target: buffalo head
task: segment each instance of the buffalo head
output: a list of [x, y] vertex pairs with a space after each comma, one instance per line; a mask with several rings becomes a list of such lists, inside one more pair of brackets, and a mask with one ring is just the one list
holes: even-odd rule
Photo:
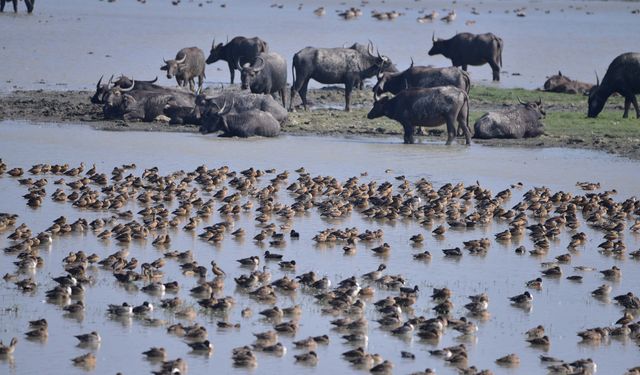
[[173, 78], [173, 76], [177, 75], [184, 65], [186, 58], [186, 53], [181, 56], [177, 56], [176, 59], [166, 60], [163, 59], [164, 65], [159, 69], [167, 72], [167, 78], [169, 79]]
[[597, 117], [604, 107], [606, 100], [600, 93], [600, 81], [596, 72], [596, 85], [591, 89], [589, 93], [588, 104], [588, 117], [593, 118]]
[[106, 84], [102, 84], [102, 82], [103, 76], [101, 76], [96, 86], [96, 91], [92, 97], [90, 99], [91, 103], [96, 104], [102, 104], [105, 102], [104, 99], [105, 96], [110, 89], [110, 86], [112, 82], [113, 76], [113, 74]]
[[431, 49], [428, 51], [428, 55], [432, 56], [440, 54], [444, 54], [445, 50], [445, 40], [442, 40], [435, 37], [435, 33], [433, 33], [432, 38], [433, 45]]
[[[206, 134], [222, 130], [222, 131], [227, 132], [228, 128], [226, 117], [233, 107], [233, 101], [229, 106], [225, 99], [221, 108], [212, 100], [208, 98], [204, 98], [204, 105], [196, 105], [197, 109], [196, 111], [201, 118], [202, 124], [199, 129], [200, 134]], [[202, 99], [199, 104], [203, 104]]]
[[378, 95], [374, 94], [374, 103], [372, 108], [367, 115], [367, 119], [373, 119], [381, 117], [385, 115], [387, 104], [390, 100], [388, 96], [379, 97]]
[[211, 64], [223, 58], [222, 53], [224, 45], [223, 43], [215, 44], [215, 38], [214, 38], [210, 52], [210, 54], [206, 60], [206, 64]]
[[537, 119], [543, 119], [546, 115], [546, 113], [543, 107], [543, 104], [541, 98], [537, 101], [531, 102], [526, 102], [522, 101], [519, 97], [517, 98], [520, 104], [524, 106], [526, 110], [536, 113], [537, 117]]
[[264, 69], [265, 65], [264, 59], [261, 57], [257, 57], [253, 66], [247, 63], [241, 66], [239, 60], [236, 63], [237, 69], [241, 71], [241, 89], [245, 90], [250, 88], [252, 82], [259, 73], [261, 71]]

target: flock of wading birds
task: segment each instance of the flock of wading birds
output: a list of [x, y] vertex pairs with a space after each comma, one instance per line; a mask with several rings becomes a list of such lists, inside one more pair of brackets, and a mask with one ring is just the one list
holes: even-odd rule
[[[27, 178], [22, 168], [9, 168], [0, 158], [0, 176], [13, 179], [24, 188], [26, 204], [36, 210], [45, 199], [70, 204], [82, 212], [104, 212], [108, 217], [93, 220], [57, 218], [47, 229], [36, 234], [13, 213], [0, 213], [0, 230], [12, 244], [4, 249], [5, 256], [15, 256], [16, 272], [4, 275], [6, 289], [12, 285], [26, 293], [40, 294], [33, 274], [45, 264], [38, 250], [66, 233], [91, 232], [104, 241], [110, 239], [125, 248], [107, 256], [73, 250], [63, 260], [61, 275], [52, 279], [56, 286], [45, 292], [47, 301], [63, 306], [66, 316], [83, 315], [83, 300], [97, 278], [112, 274], [122, 285], [142, 285], [141, 291], [157, 296], [179, 291], [179, 281], [165, 281], [163, 266], [168, 262], [178, 262], [184, 276], [198, 280], [198, 286], [190, 290], [193, 302], [176, 297], [161, 299], [159, 307], [173, 313], [177, 319], [194, 319], [204, 313], [226, 313], [237, 304], [233, 296], [218, 297], [231, 270], [224, 270], [214, 261], [205, 265], [194, 262], [192, 251], [172, 251], [169, 227], [194, 232], [204, 241], [218, 244], [227, 236], [238, 238], [250, 235], [233, 224], [246, 212], [255, 211], [258, 233], [252, 240], [270, 247], [261, 258], [257, 255], [237, 260], [241, 270], [250, 270], [233, 278], [239, 292], [268, 307], [258, 313], [273, 324], [273, 330], [255, 333], [255, 342], [234, 349], [230, 357], [236, 367], [254, 367], [258, 361], [257, 351], [282, 356], [286, 350], [278, 335], [295, 336], [303, 310], [301, 306], [278, 307], [278, 297], [299, 293], [311, 293], [324, 314], [336, 316], [330, 323], [344, 341], [357, 347], [341, 354], [357, 368], [376, 374], [392, 373], [393, 362], [365, 350], [369, 323], [363, 312], [378, 290], [394, 291], [394, 295], [369, 304], [380, 314], [375, 322], [394, 335], [409, 337], [413, 335], [435, 345], [449, 329], [471, 336], [479, 329], [474, 321], [489, 318], [489, 294], [470, 295], [463, 317], [453, 318], [452, 290], [433, 288], [434, 316], [419, 316], [409, 313], [422, 295], [418, 287], [407, 287], [404, 276], [385, 273], [385, 264], [370, 272], [334, 282], [312, 271], [289, 277], [296, 268], [296, 260], [286, 260], [276, 250], [286, 246], [287, 238], [296, 239], [301, 235], [292, 228], [292, 220], [303, 212], [316, 211], [323, 217], [340, 218], [357, 212], [364, 217], [383, 221], [414, 220], [428, 228], [442, 221], [432, 232], [432, 236], [445, 236], [448, 228], [472, 228], [498, 220], [509, 221], [509, 228], [495, 235], [495, 241], [505, 241], [528, 234], [535, 245], [529, 251], [520, 245], [514, 252], [548, 258], [540, 277], [523, 283], [526, 292], [509, 298], [513, 307], [530, 309], [533, 295], [527, 290], [541, 289], [545, 278], [562, 277], [574, 253], [580, 253], [588, 238], [580, 229], [581, 221], [604, 236], [597, 251], [618, 260], [626, 255], [640, 259], [640, 250], [628, 251], [622, 238], [625, 232], [640, 232], [640, 201], [635, 197], [616, 203], [612, 191], [597, 193], [598, 183], [578, 183], [586, 192], [584, 196], [536, 187], [524, 193], [523, 199], [510, 209], [503, 207], [521, 183], [495, 194], [479, 185], [447, 184], [437, 189], [424, 178], [412, 183], [402, 176], [396, 177], [397, 185], [388, 181], [363, 183], [356, 176], [341, 182], [333, 177], [312, 176], [301, 167], [292, 183], [288, 171], [248, 169], [237, 173], [226, 167], [210, 169], [203, 165], [190, 172], [180, 171], [162, 176], [157, 168], [147, 169], [139, 176], [133, 175], [134, 164], [114, 168], [110, 175], [80, 166], [38, 164], [31, 167]], [[640, 309], [640, 299], [632, 291], [612, 298], [621, 308], [621, 317], [613, 326], [597, 327], [576, 333], [582, 340], [592, 343], [604, 342], [611, 336], [628, 337], [640, 343], [640, 323], [634, 316]], [[312, 240], [332, 246], [343, 246], [345, 255], [356, 253], [359, 242], [374, 244], [385, 242], [383, 230], [323, 229]], [[213, 348], [205, 325], [170, 324], [166, 332], [184, 339], [194, 352], [211, 353]], [[103, 306], [112, 319], [135, 317], [152, 326], [166, 326], [168, 322], [148, 316], [155, 306], [147, 301], [136, 307], [126, 303]], [[463, 374], [492, 374], [470, 365], [465, 344], [429, 351]], [[590, 358], [570, 362], [544, 355], [539, 356], [553, 374], [593, 374], [597, 366]], [[184, 374], [188, 363], [182, 358], [167, 360], [168, 353], [163, 347], [153, 347], [141, 353], [161, 366], [154, 374]], [[293, 341], [294, 347], [305, 351], [294, 356], [296, 363], [313, 366], [318, 363], [317, 345], [329, 345], [329, 335], [325, 334]], [[125, 247], [129, 242], [152, 237], [154, 246], [165, 253], [152, 262], [140, 263]], [[487, 237], [466, 241], [459, 247], [442, 250], [445, 257], [462, 257], [464, 253], [479, 255], [489, 252], [492, 241]], [[545, 349], [552, 344], [542, 325], [526, 331], [524, 339], [533, 347]], [[565, 231], [572, 235], [566, 253], [550, 258], [551, 241]], [[46, 319], [31, 321], [27, 339], [45, 339], [49, 333]], [[80, 348], [95, 348], [102, 338], [96, 331], [77, 335]], [[91, 351], [72, 359], [73, 364], [90, 370], [96, 366], [96, 355]], [[7, 359], [20, 347], [15, 336], [8, 345], [0, 343], [0, 357]], [[619, 267], [599, 270], [605, 281], [614, 282], [622, 277]], [[495, 360], [499, 366], [517, 366], [521, 360], [515, 352]], [[590, 293], [596, 298], [607, 300], [612, 287], [606, 282]], [[285, 275], [273, 281], [268, 267], [259, 264], [276, 261]], [[383, 259], [393, 254], [390, 244], [369, 248]], [[284, 188], [293, 199], [290, 205], [279, 202], [276, 194]], [[415, 261], [429, 261], [433, 255], [427, 250], [412, 255]], [[223, 220], [207, 227], [202, 223], [218, 211]], [[238, 329], [240, 324], [218, 321], [219, 329]], [[425, 241], [422, 232], [409, 238], [415, 245]], [[133, 201], [143, 208], [138, 212], [124, 211]], [[245, 307], [240, 316], [249, 320], [253, 312]], [[629, 369], [627, 374], [640, 374], [640, 366]], [[413, 353], [402, 351], [402, 358], [416, 358]], [[430, 368], [415, 374], [436, 374]], [[46, 192], [50, 179], [56, 190]], [[583, 276], [573, 275], [566, 278], [579, 281]], [[574, 268], [579, 271], [594, 270], [583, 266]], [[194, 310], [194, 301], [202, 308]], [[173, 211], [168, 207], [177, 202]]]

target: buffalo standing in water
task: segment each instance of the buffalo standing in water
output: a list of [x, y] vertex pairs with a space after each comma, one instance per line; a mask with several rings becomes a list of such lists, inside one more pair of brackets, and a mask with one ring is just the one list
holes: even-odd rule
[[256, 58], [259, 54], [269, 52], [268, 43], [258, 37], [248, 38], [241, 36], [237, 36], [226, 44], [220, 43], [216, 45], [214, 37], [210, 54], [206, 60], [206, 64], [211, 64], [221, 60], [227, 61], [229, 67], [231, 84], [234, 84], [235, 69], [238, 63], [241, 66], [247, 63], [254, 64]]
[[485, 114], [474, 123], [474, 138], [484, 139], [501, 138], [507, 138], [514, 139], [536, 137], [544, 134], [544, 125], [541, 121], [546, 114], [541, 100], [534, 102], [525, 102], [519, 101], [520, 105], [515, 108], [502, 111], [493, 112], [489, 112]]
[[458, 127], [463, 129], [465, 136], [466, 144], [470, 145], [470, 132], [468, 127], [469, 101], [468, 95], [464, 91], [451, 86], [429, 88], [411, 89], [404, 90], [392, 98], [387, 97], [379, 98], [374, 96], [374, 105], [366, 118], [372, 119], [384, 116], [400, 122], [404, 130], [404, 144], [414, 144], [414, 134], [416, 126], [434, 127], [446, 123], [448, 136], [446, 144], [450, 145], [455, 137], [456, 133], [455, 123], [458, 122]]
[[624, 53], [615, 58], [609, 66], [606, 73], [601, 83], [597, 78], [597, 84], [590, 92], [588, 102], [588, 117], [595, 118], [602, 110], [608, 98], [616, 91], [625, 98], [624, 111], [623, 118], [627, 118], [630, 106], [633, 103], [636, 113], [636, 117], [640, 119], [640, 110], [635, 95], [640, 93], [640, 53]]
[[467, 71], [467, 66], [472, 65], [476, 66], [488, 63], [491, 67], [494, 81], [500, 81], [500, 69], [502, 66], [502, 57], [503, 43], [502, 39], [491, 33], [479, 34], [478, 35], [464, 32], [457, 34], [449, 40], [440, 39], [436, 39], [435, 35], [432, 37], [433, 45], [428, 54], [431, 56], [441, 54], [452, 61], [452, 65], [457, 67], [462, 66], [463, 71]]

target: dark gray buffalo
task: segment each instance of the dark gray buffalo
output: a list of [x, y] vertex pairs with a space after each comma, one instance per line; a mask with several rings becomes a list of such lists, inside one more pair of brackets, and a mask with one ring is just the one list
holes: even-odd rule
[[[362, 44], [357, 42], [352, 45], [348, 47], [346, 47], [346, 42], [343, 46], [343, 48], [349, 48], [358, 51], [363, 54], [367, 54], [369, 50], [369, 44], [372, 44], [371, 40], [368, 44]], [[364, 81], [362, 80], [357, 80], [354, 86], [359, 89], [362, 90], [364, 86]], [[397, 72], [397, 68], [393, 64], [392, 66], [388, 68], [388, 72]]]
[[424, 88], [444, 86], [453, 86], [465, 91], [468, 95], [471, 85], [468, 73], [456, 67], [437, 68], [412, 65], [403, 72], [393, 73], [379, 73], [377, 77], [378, 81], [373, 88], [374, 94], [380, 96], [385, 93], [397, 94], [401, 91], [408, 88]]
[[242, 111], [235, 111], [233, 103], [228, 103], [225, 101], [221, 107], [208, 105], [201, 113], [201, 119], [200, 134], [206, 134], [221, 131], [223, 136], [230, 137], [242, 137], [244, 138], [253, 136], [274, 137], [279, 135], [280, 129], [280, 123], [271, 113], [257, 109], [253, 109]]
[[450, 39], [436, 39], [435, 35], [432, 37], [433, 45], [428, 54], [431, 56], [441, 54], [450, 59], [453, 66], [462, 66], [463, 70], [467, 71], [467, 66], [470, 65], [476, 66], [488, 63], [491, 67], [494, 81], [500, 81], [500, 69], [502, 66], [502, 59], [503, 43], [502, 39], [491, 33], [479, 34], [478, 35], [464, 32], [457, 34]]
[[544, 91], [561, 93], [574, 94], [583, 94], [588, 95], [593, 86], [592, 84], [582, 82], [573, 80], [568, 77], [564, 75], [559, 71], [557, 75], [550, 76], [545, 82], [543, 87]]
[[623, 118], [627, 118], [630, 104], [633, 104], [636, 111], [636, 117], [640, 119], [640, 110], [635, 95], [640, 93], [640, 53], [624, 53], [615, 58], [609, 66], [606, 73], [601, 83], [597, 78], [597, 84], [590, 92], [588, 102], [588, 117], [595, 118], [602, 110], [608, 98], [616, 91], [625, 98], [624, 111]]
[[[121, 76], [115, 82], [112, 75], [107, 83], [102, 83], [103, 75], [97, 83], [96, 87], [96, 91], [90, 99], [91, 103], [98, 104], [104, 104], [104, 98], [107, 93], [113, 88], [122, 88], [126, 89], [132, 87], [134, 80], [125, 76]], [[154, 85], [158, 78], [157, 77], [153, 80], [149, 81], [145, 81], [135, 80], [135, 89], [145, 89], [160, 88], [160, 86]]]
[[176, 58], [171, 60], [163, 60], [164, 64], [160, 69], [167, 72], [167, 78], [170, 79], [175, 76], [177, 82], [180, 87], [186, 87], [188, 84], [191, 91], [195, 91], [195, 78], [198, 78], [198, 91], [202, 90], [203, 82], [205, 75], [205, 63], [204, 52], [200, 49], [196, 47], [182, 48], [176, 55]]
[[541, 121], [546, 114], [544, 110], [541, 100], [534, 102], [521, 102], [517, 107], [503, 111], [491, 112], [486, 113], [475, 122], [474, 127], [474, 138], [484, 139], [501, 138], [515, 139], [537, 137], [544, 134], [544, 125]]
[[199, 95], [196, 99], [196, 105], [195, 109], [196, 117], [203, 118], [205, 114], [212, 111], [216, 112], [225, 105], [234, 113], [241, 113], [256, 110], [270, 113], [278, 122], [279, 124], [283, 124], [288, 119], [288, 111], [283, 107], [270, 95], [256, 94], [248, 93], [245, 91], [224, 91], [218, 95], [212, 96]]
[[268, 52], [268, 43], [258, 37], [248, 38], [241, 36], [237, 36], [226, 44], [220, 43], [216, 45], [214, 37], [210, 54], [206, 60], [206, 64], [211, 64], [221, 60], [227, 61], [229, 67], [231, 84], [234, 84], [235, 69], [238, 63], [242, 66], [247, 63], [253, 64], [256, 58], [259, 54]]
[[309, 80], [313, 79], [324, 84], [345, 84], [345, 110], [350, 111], [350, 97], [354, 86], [364, 79], [372, 77], [379, 71], [396, 71], [389, 57], [373, 54], [373, 46], [370, 42], [366, 53], [351, 48], [322, 48], [306, 47], [295, 54], [293, 58], [292, 72], [294, 80], [291, 90], [290, 109], [293, 110], [293, 101], [296, 92], [300, 95], [304, 108], [307, 109], [307, 100], [306, 96]]
[[129, 88], [114, 87], [104, 97], [104, 101], [103, 112], [106, 119], [117, 119], [121, 118], [127, 121], [154, 121], [161, 115], [167, 116], [167, 110], [172, 107], [190, 108], [192, 112], [195, 105], [196, 96], [192, 93], [179, 89], [174, 89], [161, 87], [144, 89], [136, 89], [137, 84], [134, 80]]
[[270, 94], [279, 93], [282, 99], [283, 107], [286, 107], [285, 91], [287, 82], [287, 64], [283, 57], [276, 53], [271, 52], [260, 54], [253, 65], [247, 63], [242, 67], [238, 62], [238, 69], [241, 70], [241, 87], [243, 90], [250, 89], [251, 93]]
[[374, 97], [374, 105], [366, 118], [372, 119], [384, 116], [400, 122], [404, 130], [404, 144], [414, 144], [414, 134], [416, 126], [434, 127], [446, 123], [448, 136], [446, 144], [450, 146], [456, 134], [455, 122], [464, 131], [466, 144], [470, 145], [470, 132], [468, 127], [469, 99], [465, 91], [451, 86], [430, 88], [413, 88], [404, 90], [392, 98], [386, 96], [382, 98]]

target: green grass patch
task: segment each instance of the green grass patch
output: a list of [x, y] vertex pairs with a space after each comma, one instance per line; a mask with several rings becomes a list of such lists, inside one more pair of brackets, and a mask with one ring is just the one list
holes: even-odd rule
[[546, 131], [549, 135], [573, 137], [590, 137], [594, 136], [599, 137], [640, 139], [640, 119], [636, 119], [635, 115], [623, 120], [621, 111], [604, 111], [596, 118], [587, 118], [584, 113], [568, 112], [552, 112], [548, 113], [544, 121], [546, 127]]

